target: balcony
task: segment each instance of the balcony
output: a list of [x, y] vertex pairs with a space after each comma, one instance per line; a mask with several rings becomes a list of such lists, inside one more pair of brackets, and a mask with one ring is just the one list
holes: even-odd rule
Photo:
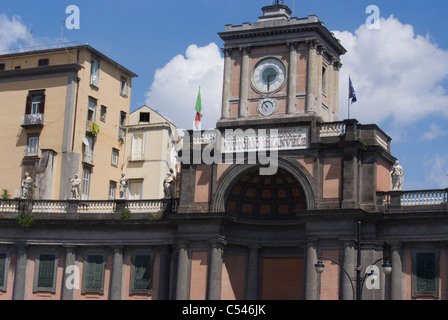
[[44, 114], [27, 114], [23, 116], [21, 126], [26, 129], [31, 128], [37, 127], [40, 128], [44, 126]]
[[95, 123], [91, 121], [87, 121], [86, 126], [86, 132], [94, 136], [97, 136], [99, 132], [100, 126]]
[[88, 153], [84, 152], [83, 155], [82, 162], [91, 166], [94, 166], [94, 158], [93, 153]]
[[[134, 201], [120, 200], [88, 201], [70, 200], [66, 201], [52, 200], [39, 200], [33, 201], [28, 208], [31, 208], [29, 213], [36, 214], [43, 214], [51, 216], [60, 214], [64, 215], [71, 214], [88, 215], [86, 214], [107, 215], [119, 214], [117, 218], [121, 218], [121, 214], [125, 208], [130, 210], [131, 214], [140, 215], [141, 218], [147, 218], [147, 214], [153, 217], [161, 217], [166, 213], [176, 213], [179, 203], [179, 199], [168, 200], [165, 199], [161, 200], [132, 200]], [[7, 214], [21, 214], [24, 208], [23, 200], [0, 200], [0, 218], [7, 218]]]
[[430, 190], [408, 191], [401, 191], [379, 192], [377, 194], [378, 204], [383, 206], [385, 212], [410, 212], [421, 211], [444, 212], [448, 211], [448, 189], [442, 189], [438, 190]]

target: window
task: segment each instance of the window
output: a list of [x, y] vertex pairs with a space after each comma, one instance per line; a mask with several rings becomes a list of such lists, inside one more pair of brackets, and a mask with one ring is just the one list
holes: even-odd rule
[[141, 180], [132, 180], [134, 181], [129, 181], [129, 200], [141, 200], [142, 198], [142, 193], [143, 181]]
[[48, 66], [49, 64], [49, 60], [48, 58], [46, 59], [39, 59], [38, 62], [38, 66], [40, 67], [44, 66]]
[[41, 291], [50, 292], [55, 292], [56, 284], [56, 278], [57, 262], [56, 255], [52, 254], [40, 254], [39, 258], [36, 262], [35, 269], [34, 292], [43, 292]]
[[131, 152], [131, 156], [130, 161], [140, 161], [144, 159], [144, 146], [145, 134], [143, 133], [133, 133], [132, 135]]
[[6, 290], [7, 269], [6, 265], [7, 263], [6, 254], [4, 253], [0, 253], [0, 291], [6, 291], [5, 288]]
[[143, 293], [151, 293], [152, 283], [152, 275], [151, 277], [152, 269], [151, 267], [152, 263], [152, 259], [151, 255], [134, 255], [132, 263], [131, 277], [130, 290], [130, 294]]
[[416, 271], [415, 269], [416, 279], [415, 278], [416, 291], [415, 289], [417, 295], [433, 295], [437, 293], [437, 288], [436, 265], [436, 258], [434, 253], [417, 253], [416, 256]]
[[88, 108], [88, 112], [87, 121], [91, 122], [95, 122], [96, 116], [96, 112], [97, 100], [91, 97], [89, 97]]
[[143, 122], [148, 123], [150, 122], [150, 113], [142, 112], [140, 114], [140, 118], [139, 122]]
[[84, 262], [83, 283], [83, 293], [89, 292], [94, 293], [98, 293], [103, 294], [104, 274], [105, 259], [104, 259], [103, 255], [88, 255]]
[[5, 63], [1, 63], [0, 66], [0, 71], [4, 71], [5, 69], [5, 65], [6, 67]]
[[128, 82], [126, 78], [122, 77], [121, 76], [121, 81], [120, 94], [123, 96], [127, 97], [128, 95]]
[[116, 198], [117, 182], [111, 181], [110, 180], [109, 189], [109, 200], [114, 200]]
[[45, 91], [33, 91], [28, 94], [26, 101], [26, 107], [25, 114], [27, 115], [31, 115], [44, 114], [45, 104]]
[[92, 57], [91, 62], [91, 80], [90, 84], [98, 88], [99, 86], [99, 73], [100, 63], [98, 58], [94, 57]]
[[327, 69], [328, 68], [324, 67], [322, 69], [322, 91], [325, 95], [327, 91]]
[[27, 144], [25, 152], [25, 157], [37, 157], [39, 152], [39, 136], [37, 135], [28, 135], [27, 140]]
[[101, 106], [101, 109], [100, 120], [104, 122], [106, 121], [107, 111], [107, 107], [103, 106]]
[[118, 167], [119, 159], [119, 150], [116, 149], [112, 149], [112, 155], [111, 164], [116, 167]]
[[125, 112], [121, 111], [120, 114], [119, 131], [119, 141], [120, 139], [124, 141], [125, 135], [126, 118], [127, 114]]
[[92, 169], [84, 167], [86, 168], [83, 168], [82, 185], [81, 196], [81, 200], [89, 200], [90, 183], [91, 177], [91, 170]]

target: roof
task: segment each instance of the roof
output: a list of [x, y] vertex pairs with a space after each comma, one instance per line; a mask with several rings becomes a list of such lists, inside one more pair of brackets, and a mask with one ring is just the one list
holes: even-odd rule
[[68, 42], [69, 46], [65, 46], [64, 44], [59, 44], [56, 48], [56, 45], [52, 45], [33, 47], [28, 48], [27, 51], [10, 50], [7, 52], [13, 52], [1, 55], [0, 54], [0, 59], [36, 55], [64, 52], [68, 50], [86, 50], [90, 52], [99, 58], [103, 60], [107, 61], [132, 77], [138, 77], [138, 75], [133, 72], [125, 67], [114, 60], [105, 55], [91, 46], [87, 44], [82, 44], [80, 45]]

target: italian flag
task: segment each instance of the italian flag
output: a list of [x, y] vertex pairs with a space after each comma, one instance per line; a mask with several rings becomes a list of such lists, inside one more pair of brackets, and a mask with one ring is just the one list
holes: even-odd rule
[[202, 105], [200, 89], [199, 90], [198, 96], [195, 109], [196, 111], [196, 116], [195, 123], [196, 129], [199, 129], [199, 125], [201, 121], [202, 117], [202, 113], [201, 115], [202, 109]]

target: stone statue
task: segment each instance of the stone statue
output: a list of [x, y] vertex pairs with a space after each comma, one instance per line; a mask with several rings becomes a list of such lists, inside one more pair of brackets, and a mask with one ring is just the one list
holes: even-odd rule
[[391, 172], [392, 184], [392, 190], [395, 191], [402, 191], [403, 189], [404, 171], [401, 165], [399, 165], [399, 161], [397, 160], [394, 165]]
[[174, 197], [174, 184], [175, 178], [173, 169], [170, 169], [169, 173], [168, 173], [166, 178], [165, 178], [163, 186], [164, 188], [164, 199], [173, 199]]
[[80, 195], [80, 187], [81, 181], [79, 178], [78, 174], [75, 174], [75, 176], [72, 180], [72, 178], [70, 178], [71, 186], [72, 199], [78, 199]]
[[28, 172], [27, 173], [26, 171], [24, 180], [22, 182], [22, 193], [21, 198], [24, 199], [32, 199], [34, 195], [34, 189], [35, 187], [33, 179], [30, 176]]
[[124, 173], [123, 172], [119, 182], [119, 187], [120, 199], [127, 199], [127, 193], [128, 183], [128, 179], [126, 178]]

